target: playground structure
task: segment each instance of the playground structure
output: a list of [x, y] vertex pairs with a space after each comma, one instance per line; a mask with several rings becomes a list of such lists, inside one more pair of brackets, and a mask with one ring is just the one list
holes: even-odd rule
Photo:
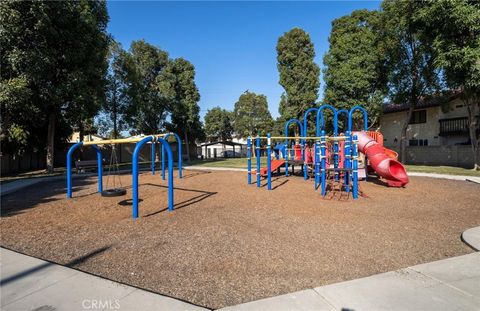
[[[102, 140], [98, 141], [78, 142], [73, 145], [69, 150], [67, 154], [67, 199], [72, 198], [72, 164], [73, 152], [77, 149], [83, 146], [90, 146], [95, 149], [97, 156], [98, 193], [103, 194], [109, 190], [113, 193], [125, 194], [126, 190], [117, 188], [104, 189], [103, 184], [103, 160], [102, 151], [98, 145], [112, 145], [112, 153], [116, 144], [136, 143], [132, 157], [132, 215], [133, 219], [138, 218], [139, 214], [138, 208], [139, 200], [138, 179], [139, 171], [139, 155], [140, 151], [145, 144], [150, 144], [151, 148], [151, 174], [155, 175], [155, 153], [157, 144], [161, 145], [162, 158], [161, 159], [162, 179], [165, 180], [165, 152], [167, 153], [168, 177], [168, 211], [174, 211], [173, 160], [173, 153], [168, 141], [169, 136], [174, 136], [178, 144], [178, 176], [182, 179], [182, 156], [181, 139], [176, 133], [167, 133], [165, 134], [159, 134], [119, 139]], [[110, 162], [110, 167], [113, 165]]]
[[[304, 114], [303, 123], [297, 119], [288, 120], [284, 127], [284, 136], [273, 137], [269, 134], [265, 137], [248, 137], [247, 141], [248, 175], [248, 184], [252, 184], [250, 175], [255, 174], [257, 187], [261, 186], [262, 177], [267, 179], [267, 189], [272, 190], [271, 182], [272, 172], [280, 172], [281, 167], [285, 167], [285, 175], [289, 177], [289, 165], [292, 166], [292, 173], [294, 173], [294, 166], [298, 165], [302, 168], [304, 179], [313, 178], [315, 191], [320, 187], [322, 196], [326, 196], [329, 189], [334, 197], [335, 191], [348, 193], [352, 193], [353, 199], [357, 199], [359, 192], [358, 188], [360, 153], [365, 155], [363, 162], [365, 173], [363, 175], [366, 179], [370, 171], [374, 171], [377, 175], [385, 180], [390, 187], [402, 187], [408, 183], [408, 177], [402, 164], [397, 161], [398, 155], [393, 151], [383, 147], [383, 137], [380, 132], [368, 132], [368, 113], [362, 106], [355, 106], [349, 111], [344, 109], [336, 110], [332, 105], [323, 105], [318, 108], [314, 107], [307, 109]], [[326, 135], [325, 119], [323, 114], [325, 110], [330, 110], [333, 115], [333, 124], [332, 135]], [[363, 131], [353, 131], [353, 119], [355, 111], [363, 114]], [[316, 112], [315, 125], [315, 136], [308, 136], [308, 117], [311, 112]], [[346, 116], [346, 126], [345, 133], [339, 133], [338, 118], [342, 115]], [[261, 150], [266, 150], [267, 167], [260, 168]], [[299, 136], [289, 136], [290, 124], [297, 125]], [[251, 169], [253, 148], [255, 149], [256, 165], [256, 172]], [[272, 160], [272, 148], [273, 147], [276, 159]], [[277, 145], [272, 146], [272, 141], [280, 141]], [[266, 147], [262, 147], [262, 140], [266, 140]], [[252, 143], [253, 139], [255, 143], [254, 148]]]

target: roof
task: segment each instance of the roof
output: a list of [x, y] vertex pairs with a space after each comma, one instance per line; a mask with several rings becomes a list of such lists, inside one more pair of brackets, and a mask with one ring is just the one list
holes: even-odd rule
[[233, 146], [245, 146], [245, 144], [233, 142], [231, 141], [216, 141], [214, 142], [204, 143], [200, 145], [202, 147], [214, 145], [219, 144]]
[[[416, 109], [434, 107], [440, 106], [444, 103], [452, 101], [456, 99], [460, 96], [461, 92], [457, 91], [452, 91], [445, 94], [434, 96], [430, 96], [425, 98], [420, 101], [416, 107]], [[383, 105], [383, 113], [391, 113], [404, 111], [408, 110], [409, 106], [407, 103], [401, 104], [388, 103]]]

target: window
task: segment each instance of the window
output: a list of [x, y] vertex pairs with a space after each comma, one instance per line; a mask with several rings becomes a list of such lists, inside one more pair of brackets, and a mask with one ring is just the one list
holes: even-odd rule
[[408, 145], [411, 146], [428, 146], [428, 139], [411, 139], [408, 141]]
[[415, 124], [426, 123], [426, 110], [418, 110], [413, 112], [410, 120], [409, 124]]

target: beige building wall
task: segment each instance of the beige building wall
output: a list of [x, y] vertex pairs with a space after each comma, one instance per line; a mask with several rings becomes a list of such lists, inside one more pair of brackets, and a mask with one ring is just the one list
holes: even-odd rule
[[[451, 110], [447, 112], [443, 112], [441, 106], [416, 109], [419, 110], [426, 110], [426, 123], [418, 124], [410, 124], [407, 129], [407, 140], [413, 139], [424, 140], [428, 140], [428, 146], [453, 145], [467, 141], [469, 137], [461, 136], [453, 136], [443, 137], [439, 136], [440, 130], [440, 119], [446, 119], [460, 117], [466, 117], [467, 115], [466, 107], [462, 103], [460, 99], [456, 99], [450, 103]], [[400, 111], [402, 112], [386, 113], [380, 117], [380, 131], [384, 137], [384, 145], [388, 147], [395, 147], [399, 145], [401, 130], [407, 111]]]

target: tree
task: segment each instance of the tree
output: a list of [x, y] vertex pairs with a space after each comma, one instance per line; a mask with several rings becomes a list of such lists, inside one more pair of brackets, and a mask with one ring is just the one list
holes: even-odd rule
[[426, 34], [436, 54], [435, 63], [442, 71], [444, 79], [449, 89], [461, 92], [461, 98], [467, 109], [469, 124], [469, 132], [474, 160], [474, 170], [480, 170], [480, 55], [480, 1], [464, 1], [454, 0], [452, 1], [424, 1], [419, 3], [420, 8], [416, 19], [418, 28]]
[[[80, 0], [60, 2], [38, 1], [21, 2], [15, 1], [1, 1], [0, 6], [0, 44], [2, 48], [1, 63], [2, 103], [30, 103], [22, 111], [26, 113], [36, 112], [33, 116], [35, 121], [31, 124], [19, 124], [15, 122], [28, 122], [32, 117], [17, 117], [18, 110], [5, 107], [1, 109], [14, 114], [2, 117], [11, 124], [2, 124], [2, 136], [6, 137], [6, 142], [14, 141], [23, 144], [26, 136], [38, 137], [37, 146], [46, 144], [46, 159], [48, 172], [53, 171], [54, 149], [55, 142], [64, 140], [71, 130], [73, 125], [94, 116], [102, 99], [108, 42], [106, 30], [108, 16], [105, 2]], [[47, 133], [46, 137], [41, 137], [41, 133]], [[18, 92], [19, 88], [27, 92]]]
[[280, 75], [280, 84], [285, 89], [286, 95], [286, 105], [280, 106], [280, 113], [285, 119], [296, 118], [300, 118], [305, 110], [314, 105], [318, 97], [318, 92], [320, 84], [319, 79], [319, 75], [320, 71], [318, 65], [314, 63], [315, 51], [309, 35], [301, 29], [294, 28], [280, 37], [277, 44], [277, 65]]
[[164, 74], [169, 61], [167, 52], [164, 51], [142, 40], [132, 42], [129, 52], [125, 54], [125, 59], [122, 63], [122, 71], [123, 83], [128, 86], [126, 94], [127, 103], [125, 113], [125, 120], [134, 133], [145, 133], [150, 134], [157, 133], [164, 129], [165, 125], [165, 121], [170, 104], [168, 96], [161, 90], [157, 82], [158, 76]]
[[207, 137], [211, 140], [218, 140], [225, 141], [232, 138], [233, 131], [234, 131], [232, 123], [232, 113], [226, 110], [219, 107], [215, 107], [209, 110], [208, 110], [204, 118], [205, 122], [205, 133]]
[[170, 62], [164, 74], [157, 77], [158, 88], [163, 91], [169, 97], [170, 101], [171, 122], [167, 123], [167, 128], [171, 131], [178, 133], [183, 133], [186, 146], [188, 159], [190, 160], [190, 142], [195, 140], [204, 138], [203, 128], [200, 119], [200, 108], [198, 104], [200, 97], [198, 89], [195, 82], [195, 68], [190, 62], [182, 58], [178, 58]]
[[325, 83], [324, 102], [329, 103], [340, 109], [350, 109], [356, 105], [361, 105], [367, 110], [369, 118], [369, 124], [375, 124], [382, 110], [383, 100], [386, 94], [386, 83], [382, 70], [383, 52], [379, 45], [378, 34], [380, 18], [380, 11], [357, 10], [346, 16], [337, 19], [332, 22], [332, 28], [329, 39], [330, 47], [324, 58], [324, 77]]
[[413, 111], [420, 101], [439, 90], [439, 72], [434, 63], [434, 54], [431, 46], [425, 38], [425, 34], [416, 27], [414, 19], [418, 13], [418, 6], [420, 2], [408, 1], [393, 1], [387, 0], [382, 3], [382, 19], [383, 31], [381, 39], [386, 56], [385, 65], [387, 76], [388, 95], [393, 102], [408, 107], [401, 132], [400, 145], [400, 161], [406, 161], [406, 150], [407, 130]]
[[253, 136], [270, 132], [273, 126], [273, 119], [268, 109], [267, 99], [265, 95], [257, 94], [247, 91], [241, 95], [235, 105], [233, 114], [234, 122], [234, 127], [235, 133], [241, 137]]
[[107, 137], [111, 137], [115, 139], [119, 137], [121, 131], [126, 130], [125, 114], [128, 103], [128, 86], [125, 82], [126, 78], [122, 69], [127, 56], [121, 45], [112, 39], [110, 44], [109, 53], [109, 69], [105, 91], [105, 96], [106, 98], [102, 107], [101, 113], [98, 118], [97, 124], [100, 134]]

